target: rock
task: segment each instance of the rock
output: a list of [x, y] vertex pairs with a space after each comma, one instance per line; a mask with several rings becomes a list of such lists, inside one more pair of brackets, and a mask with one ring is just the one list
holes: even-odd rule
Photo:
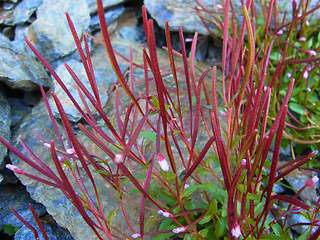
[[8, 12], [8, 13], [12, 13], [10, 15], [6, 17], [6, 18], [3, 22], [3, 24], [12, 26], [23, 23], [27, 22], [31, 16], [37, 9], [41, 4], [42, 2], [42, 0], [24, 0], [26, 1], [21, 1], [13, 10]]
[[[184, 32], [197, 32], [200, 34], [207, 34], [207, 30], [203, 25], [199, 17], [194, 13], [194, 9], [197, 5], [194, 0], [178, 0], [174, 1], [166, 0], [144, 0], [144, 4], [145, 4], [148, 12], [151, 16], [158, 23], [160, 27], [165, 28], [165, 21], [169, 21], [170, 31], [178, 31], [181, 25]], [[204, 5], [208, 6], [209, 8], [213, 9], [213, 5], [211, 0], [203, 0]]]
[[12, 171], [6, 168], [5, 168], [1, 170], [0, 171], [0, 178], [2, 178], [1, 182], [0, 180], [0, 185], [14, 184], [18, 184], [19, 183], [19, 179], [16, 177]]
[[43, 2], [37, 11], [37, 20], [31, 24], [28, 31], [28, 38], [43, 55], [50, 62], [63, 56], [71, 54], [76, 48], [75, 44], [66, 19], [65, 13], [68, 12], [75, 26], [78, 35], [80, 38], [83, 32], [88, 29], [90, 21], [89, 9], [85, 0], [72, 0], [68, 1], [62, 0], [53, 1], [49, 0], [43, 0]]
[[[77, 122], [81, 119], [81, 116], [66, 94], [57, 82], [55, 82], [54, 90], [56, 94], [61, 101], [68, 117], [70, 121]], [[84, 109], [84, 105], [83, 105], [80, 97], [78, 94], [76, 84], [75, 82], [67, 70], [64, 65], [60, 65], [56, 70], [56, 71], [79, 105]], [[84, 68], [81, 62], [72, 60], [67, 63], [73, 70], [82, 81], [82, 82], [86, 87], [87, 89], [91, 89], [91, 87]], [[96, 76], [96, 80], [99, 91], [105, 93], [107, 92], [109, 88], [116, 79], [116, 77], [105, 78], [106, 75], [102, 75], [98, 73]], [[50, 102], [51, 107], [53, 108], [53, 112], [56, 117], [60, 117], [57, 109], [53, 100], [53, 98]], [[94, 115], [98, 113], [87, 98], [86, 98], [89, 108]], [[101, 94], [101, 102], [103, 105], [106, 104], [108, 98], [107, 94]], [[92, 96], [94, 91], [90, 90]], [[93, 55], [93, 64], [96, 58], [95, 59]]]
[[[200, 18], [195, 13], [195, 7], [197, 7], [201, 10], [202, 8], [193, 0], [178, 0], [174, 1], [166, 0], [144, 0], [144, 4], [146, 5], [148, 11], [152, 18], [156, 20], [160, 27], [164, 28], [165, 24], [165, 21], [169, 21], [170, 30], [174, 31], [178, 31], [180, 25], [182, 27], [184, 32], [197, 32], [200, 34], [208, 34], [208, 32], [201, 22]], [[285, 12], [287, 12], [286, 22], [292, 21], [292, 6], [291, 1], [281, 0], [277, 2], [279, 14], [278, 21], [282, 21]], [[222, 10], [213, 7], [213, 1], [209, 0], [202, 0], [203, 5], [210, 10], [218, 15], [223, 16]], [[242, 22], [242, 2], [237, 0], [231, 0], [233, 8], [236, 12], [240, 13], [238, 16], [239, 21]], [[268, 12], [268, 6], [261, 7], [261, 2], [258, 0], [254, 0], [255, 8], [257, 15], [260, 15], [261, 11]], [[310, 22], [316, 22], [320, 17], [320, 9], [317, 9], [314, 13]], [[317, 6], [317, 1], [310, 1], [307, 11], [313, 8]], [[209, 28], [215, 32], [215, 28], [213, 24], [209, 24]], [[214, 4], [218, 4], [222, 5], [220, 1], [216, 0]], [[300, 4], [300, 0], [297, 1], [297, 7]], [[206, 16], [203, 11], [200, 12]], [[187, 13], [188, 17], [185, 17]]]
[[122, 38], [132, 41], [139, 41], [144, 38], [145, 38], [144, 34], [141, 30], [141, 29], [136, 26], [125, 26], [121, 28], [119, 33]]
[[[67, 240], [74, 240], [74, 239], [70, 234], [68, 230], [59, 226], [50, 215], [46, 214], [43, 218], [42, 216], [40, 219], [47, 234], [49, 239], [52, 240], [62, 240], [60, 239]], [[22, 226], [16, 233], [14, 237], [15, 240], [34, 240], [34, 236], [31, 230], [25, 226]], [[31, 225], [36, 228], [37, 231], [39, 236], [39, 239], [42, 240], [44, 239], [40, 229], [34, 220], [32, 223], [31, 221]]]
[[[119, 18], [120, 15], [124, 12], [125, 8], [123, 6], [119, 6], [111, 9], [108, 9], [105, 13], [105, 17], [107, 25], [111, 24], [114, 21]], [[92, 16], [90, 20], [90, 22], [89, 31], [92, 33], [98, 31], [96, 30], [100, 30], [100, 27], [99, 18], [97, 14], [93, 16]]]
[[16, 98], [8, 98], [8, 100], [11, 110], [11, 127], [13, 127], [17, 125], [29, 112], [31, 112], [32, 107], [27, 105], [22, 99]]
[[[80, 240], [91, 239], [89, 240], [97, 239], [91, 229], [86, 224], [79, 213], [68, 199], [63, 194], [60, 190], [54, 188], [40, 183], [22, 175], [17, 176], [27, 188], [33, 199], [45, 205], [49, 214], [52, 215], [59, 225], [67, 228], [75, 239]], [[44, 147], [42, 142], [36, 137], [33, 131], [35, 131], [41, 135], [44, 139], [48, 140], [55, 139], [55, 135], [52, 126], [45, 109], [43, 102], [33, 109], [32, 113], [25, 118], [18, 129], [15, 132], [13, 137], [16, 147], [23, 152], [25, 152], [17, 140], [21, 138], [24, 139], [26, 144], [31, 148], [33, 152], [39, 156], [42, 161], [52, 169], [55, 169], [48, 149]], [[98, 176], [95, 174], [97, 186], [102, 186], [101, 191], [102, 205], [106, 212], [112, 211], [120, 207], [116, 205], [117, 194]], [[12, 163], [24, 169], [27, 173], [35, 174], [40, 177], [38, 173], [28, 165], [11, 154], [10, 156]], [[126, 224], [124, 219], [119, 212], [113, 222], [116, 226], [120, 228]], [[132, 206], [129, 212], [136, 216], [138, 213], [136, 209]], [[90, 183], [86, 180], [84, 180], [86, 185]], [[91, 187], [88, 191], [93, 194]], [[73, 177], [68, 174], [70, 179]]]
[[[0, 136], [1, 136], [8, 141], [10, 141], [11, 133], [10, 126], [11, 120], [11, 116], [10, 107], [5, 94], [2, 87], [0, 89]], [[4, 158], [7, 154], [7, 149], [4, 145], [0, 144], [0, 170], [4, 168]]]
[[29, 205], [27, 204], [31, 203], [39, 216], [43, 215], [46, 211], [45, 207], [41, 204], [37, 203], [31, 199], [29, 194], [25, 191], [25, 187], [21, 184], [15, 185], [10, 184], [6, 185], [0, 185], [0, 223], [1, 229], [4, 224], [10, 224], [14, 226], [22, 227], [23, 223], [18, 220], [10, 210], [8, 206], [12, 206], [24, 219], [28, 221], [32, 221], [34, 217], [30, 213]]
[[[308, 180], [312, 179], [312, 175], [311, 172], [305, 171], [296, 170], [291, 173], [290, 174], [285, 176], [284, 178], [294, 190], [294, 192], [298, 192], [305, 184]], [[313, 184], [309, 187], [305, 189], [301, 193], [299, 196], [304, 202], [310, 202], [312, 206], [315, 205], [319, 197], [316, 192], [316, 189], [318, 185], [319, 187], [319, 182], [315, 183], [317, 184]]]
[[[128, 1], [129, 0], [105, 0], [101, 1], [103, 2], [104, 9], [106, 9], [112, 7], [116, 5], [119, 5], [124, 3]], [[91, 15], [97, 12], [97, 7], [96, 0], [86, 0]]]
[[9, 39], [7, 39], [4, 35], [0, 34], [0, 80], [5, 83], [12, 88], [17, 88], [21, 89], [25, 91], [30, 91], [35, 89], [39, 90], [39, 84], [41, 84], [47, 88], [51, 86], [51, 80], [45, 71], [43, 66], [31, 56], [26, 53], [21, 51], [10, 43]]

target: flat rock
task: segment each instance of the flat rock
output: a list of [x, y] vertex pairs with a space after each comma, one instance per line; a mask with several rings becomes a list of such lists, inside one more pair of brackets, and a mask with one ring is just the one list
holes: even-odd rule
[[[74, 240], [74, 239], [70, 234], [68, 230], [57, 225], [53, 218], [49, 215], [45, 215], [45, 216], [40, 218], [40, 222], [41, 221], [49, 239], [52, 240], [62, 240], [60, 239], [67, 240]], [[14, 240], [34, 240], [34, 236], [31, 230], [24, 225], [17, 231], [14, 237]], [[38, 233], [39, 237], [40, 240], [44, 240], [44, 238], [42, 234], [40, 229], [35, 221], [30, 222], [30, 224], [35, 228]]]
[[[55, 82], [54, 90], [56, 94], [61, 101], [68, 117], [70, 121], [76, 122], [80, 120], [81, 116], [64, 91], [59, 84]], [[84, 105], [82, 102], [77, 90], [77, 85], [66, 69], [62, 63], [56, 70], [57, 73], [63, 81], [66, 86], [79, 105], [84, 109]], [[74, 60], [72, 60], [67, 62], [67, 63], [73, 70], [81, 80], [87, 89], [90, 89], [90, 93], [94, 96], [93, 92], [91, 89], [90, 83], [88, 79], [84, 68], [81, 62]], [[97, 85], [100, 92], [107, 92], [110, 87], [115, 80], [115, 77], [106, 78], [99, 74], [96, 78]], [[53, 100], [53, 98], [50, 102], [51, 107], [53, 108], [53, 112], [56, 117], [60, 117], [57, 109]], [[97, 112], [93, 106], [87, 98], [85, 98], [91, 112], [96, 116]], [[103, 94], [100, 99], [102, 104], [105, 105], [108, 98], [108, 94]]]
[[4, 224], [10, 224], [14, 226], [22, 227], [23, 223], [18, 220], [14, 215], [9, 208], [9, 206], [12, 206], [24, 219], [28, 221], [32, 221], [34, 217], [30, 213], [29, 205], [27, 204], [31, 203], [37, 212], [38, 216], [42, 216], [46, 211], [45, 207], [41, 204], [35, 202], [25, 190], [25, 187], [20, 184], [17, 185], [9, 184], [7, 185], [0, 185], [0, 223], [1, 229]]
[[0, 80], [12, 88], [17, 88], [21, 89], [25, 91], [38, 90], [40, 84], [47, 88], [51, 86], [51, 80], [47, 73], [42, 65], [26, 52], [24, 52], [12, 45], [9, 40], [4, 35], [0, 34]]
[[[102, 0], [104, 9], [106, 9], [112, 7], [116, 5], [120, 5], [128, 1], [129, 0]], [[91, 14], [93, 14], [97, 12], [97, 7], [96, 0], [86, 0], [86, 2], [87, 2], [90, 13]]]
[[65, 13], [68, 12], [75, 26], [78, 35], [80, 38], [83, 32], [88, 29], [90, 21], [90, 15], [87, 3], [85, 0], [68, 0], [70, 1], [60, 0], [55, 1], [47, 0], [43, 0], [43, 2], [37, 11], [37, 19], [30, 26], [28, 32], [28, 39], [30, 40], [49, 62], [57, 59], [63, 56], [71, 54], [76, 48], [75, 44], [66, 19]]
[[32, 15], [42, 3], [42, 0], [24, 0], [26, 1], [22, 1], [13, 8], [8, 11], [5, 12], [2, 16], [3, 20], [2, 23], [6, 25], [15, 26], [15, 25], [27, 22]]
[[[146, 5], [148, 13], [156, 20], [160, 27], [165, 28], [165, 21], [169, 21], [170, 30], [177, 31], [181, 25], [184, 32], [197, 32], [200, 34], [208, 34], [208, 32], [195, 12], [195, 6], [202, 10], [202, 8], [193, 0], [178, 0], [174, 1], [166, 0], [144, 0], [144, 4]], [[292, 1], [280, 0], [277, 3], [279, 14], [278, 21], [282, 20], [285, 12], [287, 12], [286, 22], [289, 22], [292, 18]], [[222, 5], [220, 0], [213, 1], [209, 0], [202, 0], [201, 3], [218, 16], [223, 17], [223, 10], [217, 8], [218, 4]], [[242, 5], [241, 1], [235, 0], [231, 0], [233, 8], [238, 14], [238, 18], [242, 23]], [[268, 12], [268, 6], [261, 7], [261, 0], [254, 0], [257, 15], [259, 15], [261, 11]], [[320, 16], [320, 8], [314, 12], [311, 22], [314, 22], [318, 20]], [[307, 11], [317, 6], [317, 1], [310, 1]], [[211, 30], [215, 31], [214, 25], [209, 25]], [[212, 18], [204, 13], [204, 11], [199, 11], [205, 16]], [[297, 0], [297, 7], [300, 4], [300, 0]], [[214, 7], [213, 3], [214, 1], [216, 5]]]
[[[174, 1], [166, 0], [144, 0], [144, 4], [145, 4], [148, 12], [154, 20], [155, 19], [159, 26], [163, 28], [165, 27], [165, 21], [169, 21], [170, 31], [178, 31], [181, 25], [184, 32], [197, 32], [201, 34], [206, 34], [207, 32], [206, 28], [203, 25], [200, 18], [195, 14], [194, 9], [197, 5], [194, 0], [178, 0]], [[211, 0], [203, 0], [202, 2], [207, 6], [213, 10], [213, 5]]]

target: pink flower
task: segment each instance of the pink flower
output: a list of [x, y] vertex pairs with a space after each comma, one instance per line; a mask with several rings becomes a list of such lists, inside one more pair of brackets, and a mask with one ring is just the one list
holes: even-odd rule
[[132, 238], [137, 239], [135, 238], [141, 237], [141, 234], [139, 233], [134, 233], [136, 234], [132, 234]]
[[247, 160], [246, 159], [242, 159], [241, 162], [242, 165], [246, 166]]
[[301, 37], [300, 36], [299, 41], [306, 41], [306, 37]]
[[160, 215], [163, 215], [165, 217], [170, 217], [171, 215], [171, 213], [162, 211], [163, 210], [159, 210], [157, 213]]
[[305, 70], [303, 74], [303, 78], [306, 79], [308, 79], [309, 74], [308, 70]]
[[310, 24], [308, 20], [307, 19], [305, 23], [308, 27]]
[[172, 232], [177, 234], [185, 231], [187, 229], [184, 227], [178, 227], [180, 228], [173, 229]]
[[309, 180], [305, 183], [305, 187], [309, 187], [315, 183], [317, 183], [319, 180], [320, 179], [316, 176], [313, 177], [313, 178]]
[[307, 50], [306, 53], [312, 56], [316, 56], [317, 54], [317, 52], [313, 50]]
[[186, 189], [191, 186], [189, 184], [185, 184], [184, 189]]
[[166, 172], [170, 171], [169, 170], [169, 165], [167, 161], [166, 161], [161, 153], [160, 152], [157, 156], [157, 159], [161, 169]]
[[235, 223], [233, 229], [232, 227], [231, 233], [233, 237], [238, 238], [241, 236], [241, 231], [240, 227], [238, 223]]
[[68, 149], [67, 148], [66, 152], [71, 155], [75, 154], [77, 152], [72, 148]]
[[7, 168], [12, 171], [18, 174], [24, 174], [25, 172], [21, 169], [14, 165], [10, 164], [6, 164], [6, 168]]
[[287, 73], [286, 75], [289, 79], [292, 75], [292, 73]]
[[279, 30], [276, 34], [278, 35], [282, 35], [283, 34], [283, 30]]
[[61, 156], [58, 156], [58, 161], [62, 163], [64, 163], [64, 158], [63, 160]]
[[115, 158], [114, 160], [116, 164], [122, 163], [124, 159], [122, 153], [118, 154], [117, 155], [116, 153]]

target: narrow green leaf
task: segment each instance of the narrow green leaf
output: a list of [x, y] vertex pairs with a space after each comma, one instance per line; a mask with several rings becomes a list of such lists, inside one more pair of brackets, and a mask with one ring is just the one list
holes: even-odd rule
[[156, 142], [156, 132], [145, 131], [141, 131], [139, 134], [139, 137], [142, 137], [154, 142]]

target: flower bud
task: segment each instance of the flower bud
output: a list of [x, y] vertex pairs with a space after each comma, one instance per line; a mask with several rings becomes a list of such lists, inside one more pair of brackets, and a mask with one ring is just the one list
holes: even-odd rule
[[117, 155], [116, 153], [115, 158], [114, 160], [116, 164], [122, 163], [124, 159], [122, 153], [118, 154]]
[[166, 161], [161, 153], [160, 152], [157, 156], [157, 159], [161, 169], [166, 172], [170, 171], [169, 170], [169, 165], [167, 161]]
[[12, 171], [18, 174], [24, 174], [25, 172], [21, 169], [14, 165], [10, 164], [6, 164], [6, 168], [7, 168]]
[[180, 228], [173, 229], [172, 232], [177, 234], [185, 231], [187, 229], [184, 227], [178, 227]]
[[136, 234], [132, 234], [132, 238], [137, 239], [135, 238], [141, 237], [141, 234], [139, 233], [134, 233]]
[[317, 183], [319, 180], [320, 179], [316, 176], [313, 177], [313, 178], [309, 180], [305, 183], [305, 187], [309, 187], [315, 183]]
[[66, 152], [71, 155], [77, 154], [76, 153], [76, 151], [72, 148], [68, 149], [67, 148]]
[[234, 225], [234, 226], [231, 231], [232, 236], [236, 238], [239, 238], [241, 236], [241, 232], [240, 225], [236, 222]]
[[317, 54], [318, 53], [314, 50], [307, 50], [306, 53], [312, 56], [316, 56]]

